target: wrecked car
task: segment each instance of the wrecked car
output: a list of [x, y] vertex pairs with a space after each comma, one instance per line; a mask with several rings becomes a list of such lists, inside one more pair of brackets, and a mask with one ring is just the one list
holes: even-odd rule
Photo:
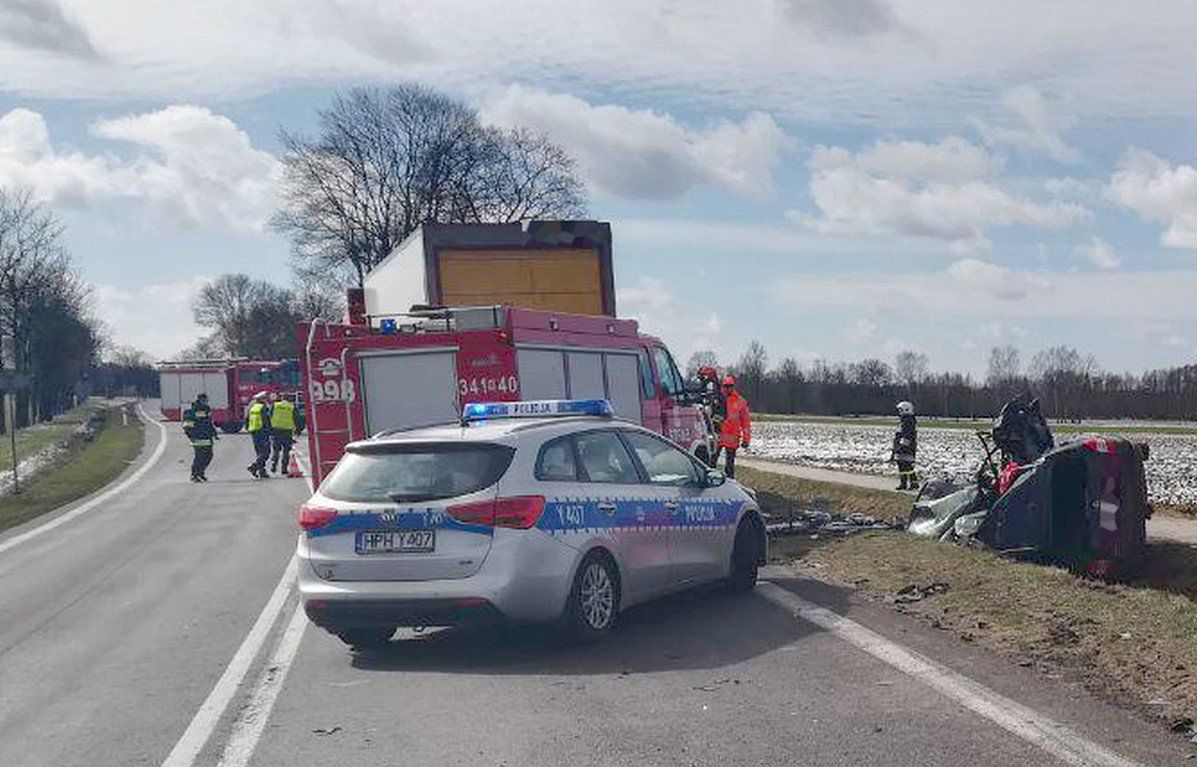
[[1119, 437], [1083, 437], [1057, 445], [1035, 400], [1021, 398], [1006, 404], [991, 430], [976, 432], [985, 454], [974, 476], [964, 481], [949, 476], [926, 481], [916, 499], [907, 526], [909, 532], [921, 536], [989, 547], [1001, 552], [1024, 552], [1042, 555], [1095, 575], [1133, 567], [1145, 550], [1146, 519], [1150, 517], [1143, 463], [1148, 457], [1147, 446]]

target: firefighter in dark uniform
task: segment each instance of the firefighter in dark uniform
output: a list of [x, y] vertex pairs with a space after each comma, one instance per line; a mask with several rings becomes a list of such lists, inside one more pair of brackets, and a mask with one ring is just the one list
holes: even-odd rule
[[303, 416], [295, 404], [296, 395], [292, 394], [280, 399], [276, 393], [272, 398], [270, 422], [272, 449], [270, 471], [274, 473], [288, 470], [291, 451], [295, 436], [302, 432], [303, 424]]
[[913, 404], [907, 401], [897, 403], [897, 409], [900, 419], [900, 425], [894, 437], [891, 453], [891, 460], [897, 463], [899, 478], [898, 490], [916, 490], [919, 478], [915, 467], [917, 443], [917, 424]]
[[182, 418], [182, 427], [193, 449], [193, 459], [190, 478], [192, 482], [205, 482], [209, 480], [205, 474], [206, 469], [213, 459], [214, 449], [214, 440], [218, 438], [216, 430], [211, 418], [211, 411], [206, 393], [200, 393], [195, 400], [184, 412]]

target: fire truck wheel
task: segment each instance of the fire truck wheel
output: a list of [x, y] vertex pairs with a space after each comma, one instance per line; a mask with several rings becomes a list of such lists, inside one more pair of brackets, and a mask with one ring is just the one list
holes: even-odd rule
[[238, 421], [231, 421], [220, 424], [221, 430], [229, 434], [235, 434], [241, 430], [241, 423]]

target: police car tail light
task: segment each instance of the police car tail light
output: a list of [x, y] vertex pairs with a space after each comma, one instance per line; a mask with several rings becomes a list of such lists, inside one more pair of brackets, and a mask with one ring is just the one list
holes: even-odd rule
[[339, 513], [333, 509], [302, 504], [298, 512], [298, 521], [301, 528], [308, 531], [323, 527], [334, 521]]
[[446, 509], [449, 516], [461, 523], [513, 529], [528, 529], [536, 525], [544, 511], [545, 499], [541, 496], [515, 496], [480, 502], [455, 505]]

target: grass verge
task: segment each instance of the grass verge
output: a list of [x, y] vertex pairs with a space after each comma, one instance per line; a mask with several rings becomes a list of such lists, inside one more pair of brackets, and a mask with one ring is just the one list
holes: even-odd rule
[[81, 439], [70, 445], [66, 456], [54, 466], [37, 474], [27, 483], [22, 481], [22, 493], [0, 499], [0, 531], [15, 526], [96, 491], [114, 479], [136, 459], [144, 440], [144, 428], [133, 407], [128, 406], [128, 425], [124, 424], [121, 407], [108, 408], [98, 429], [87, 440]]
[[825, 511], [835, 514], [858, 512], [890, 521], [905, 520], [910, 512], [912, 498], [901, 493], [848, 486], [840, 484], [815, 481], [737, 466], [737, 480], [756, 490], [762, 511], [767, 515], [783, 520], [791, 509]]
[[[1121, 705], [1130, 702], [1148, 716], [1171, 723], [1197, 717], [1197, 603], [1197, 547], [1167, 542], [1151, 542], [1144, 567], [1125, 583], [1110, 584], [1082, 579], [1064, 569], [1008, 559], [990, 552], [916, 538], [900, 532], [866, 532], [844, 538], [785, 536], [775, 540], [770, 550], [775, 562], [789, 564], [817, 578], [852, 586], [869, 599], [891, 602], [895, 608], [922, 618], [932, 626], [1006, 655], [1014, 662], [1077, 681]], [[742, 481], [756, 488], [764, 510], [775, 515], [778, 509], [809, 506], [811, 498], [824, 498], [829, 511], [842, 513], [859, 511], [882, 517], [888, 510], [905, 515], [909, 499], [890, 499], [881, 491], [856, 491], [745, 470]], [[915, 593], [915, 602], [895, 601], [899, 592]]]
[[[68, 439], [75, 428], [89, 419], [89, 405], [83, 404], [65, 412], [56, 417], [50, 422], [16, 430], [18, 455], [23, 459], [35, 454], [55, 443]], [[0, 472], [12, 471], [13, 460], [10, 434], [2, 434], [0, 438]]]

